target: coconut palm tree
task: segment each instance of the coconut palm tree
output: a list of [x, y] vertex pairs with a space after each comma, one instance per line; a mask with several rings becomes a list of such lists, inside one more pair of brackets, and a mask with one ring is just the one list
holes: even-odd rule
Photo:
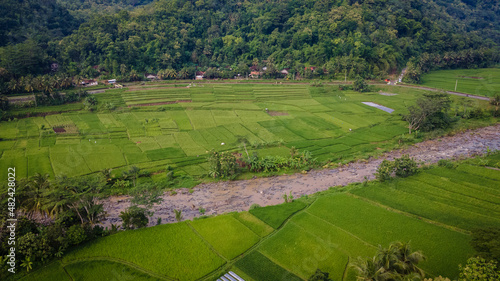
[[50, 186], [49, 177], [48, 173], [44, 175], [38, 173], [31, 177], [27, 185], [26, 184], [27, 192], [25, 201], [22, 203], [21, 207], [31, 214], [36, 213], [41, 213], [45, 211], [43, 202], [44, 200], [44, 194]]
[[425, 256], [419, 251], [412, 251], [409, 243], [403, 242], [392, 243], [388, 248], [382, 248], [380, 245], [377, 253], [374, 257], [366, 259], [358, 258], [357, 262], [353, 263], [352, 267], [357, 271], [357, 281], [397, 281], [406, 280], [411, 281], [422, 280], [425, 276], [425, 272], [417, 266], [421, 261], [425, 260]]

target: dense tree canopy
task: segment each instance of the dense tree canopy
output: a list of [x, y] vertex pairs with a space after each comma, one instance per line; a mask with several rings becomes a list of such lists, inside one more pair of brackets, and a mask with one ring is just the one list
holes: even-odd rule
[[[417, 0], [402, 1], [388, 0], [343, 1], [338, 0], [234, 1], [199, 0], [195, 1], [158, 0], [132, 11], [122, 10], [116, 13], [94, 14], [75, 31], [61, 40], [41, 41], [31, 39], [21, 44], [33, 44], [35, 57], [21, 58], [9, 47], [0, 52], [0, 65], [13, 75], [42, 74], [50, 71], [49, 63], [58, 62], [60, 69], [73, 75], [87, 73], [89, 68], [98, 66], [98, 70], [117, 75], [130, 70], [152, 73], [167, 69], [179, 70], [190, 66], [213, 67], [247, 65], [266, 66], [266, 61], [272, 61], [275, 68], [289, 68], [307, 75], [305, 66], [315, 66], [331, 74], [345, 74], [352, 78], [357, 76], [368, 77], [380, 76], [402, 67], [411, 59], [422, 68], [434, 67], [433, 61], [439, 57], [440, 66], [457, 67], [478, 67], [498, 59], [492, 49], [500, 42], [499, 11], [499, 1], [483, 0], [434, 0], [424, 2]], [[149, 1], [80, 1], [58, 0], [73, 11], [90, 6], [115, 4], [132, 6]], [[3, 19], [13, 19], [14, 15], [6, 15]], [[422, 53], [425, 57], [420, 61]]]

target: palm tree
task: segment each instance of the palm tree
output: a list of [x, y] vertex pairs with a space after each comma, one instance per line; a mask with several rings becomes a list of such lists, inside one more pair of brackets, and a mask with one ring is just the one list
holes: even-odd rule
[[25, 258], [20, 265], [23, 267], [25, 267], [27, 270], [28, 273], [32, 268], [32, 266], [33, 262], [31, 260], [30, 262], [30, 257], [29, 256]]
[[44, 194], [49, 187], [50, 187], [49, 176], [48, 174], [43, 175], [38, 173], [31, 177], [26, 187], [28, 188], [27, 193], [27, 197], [23, 204], [23, 208], [29, 213], [33, 213], [37, 212], [41, 213], [44, 211], [43, 204], [44, 199]]
[[394, 266], [397, 270], [399, 272], [406, 275], [407, 274], [415, 273], [419, 275], [423, 278], [425, 276], [425, 272], [417, 266], [422, 261], [426, 260], [426, 258], [421, 251], [412, 251], [410, 244], [406, 242], [396, 242], [390, 246], [393, 247], [397, 250], [398, 262], [395, 263]]
[[408, 243], [396, 242], [391, 244], [388, 248], [382, 248], [380, 245], [375, 257], [364, 259], [360, 258], [351, 266], [358, 272], [357, 281], [376, 281], [380, 280], [387, 281], [396, 281], [406, 280], [411, 281], [424, 279], [425, 275], [425, 272], [417, 266], [419, 262], [425, 260], [425, 256], [419, 251], [413, 251]]

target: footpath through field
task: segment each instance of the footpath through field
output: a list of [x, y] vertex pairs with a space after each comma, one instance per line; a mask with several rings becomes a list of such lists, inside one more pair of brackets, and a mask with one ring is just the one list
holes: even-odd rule
[[[393, 159], [408, 154], [418, 160], [428, 163], [434, 163], [442, 159], [449, 159], [486, 153], [488, 151], [500, 150], [500, 124], [497, 125], [468, 131], [451, 136], [422, 142], [403, 150], [392, 151], [377, 159], [371, 159], [364, 162], [352, 163], [341, 168], [312, 171], [306, 174], [285, 175], [266, 178], [258, 178], [249, 180], [231, 181], [201, 184], [195, 187], [191, 193], [188, 189], [178, 189], [176, 195], [172, 196], [167, 194], [163, 195], [163, 203], [154, 207], [154, 216], [151, 222], [155, 222], [157, 217], [161, 217], [163, 222], [175, 222], [174, 209], [181, 210], [185, 219], [191, 219], [200, 215], [198, 209], [203, 207], [206, 211], [206, 215], [220, 214], [235, 211], [248, 210], [253, 203], [263, 206], [279, 204], [283, 202], [282, 194], [292, 194], [296, 198], [306, 194], [310, 194], [336, 186], [373, 179], [377, 168], [383, 159]], [[107, 226], [119, 223], [119, 214], [130, 205], [127, 196], [106, 198], [104, 205], [108, 215], [103, 224]]]

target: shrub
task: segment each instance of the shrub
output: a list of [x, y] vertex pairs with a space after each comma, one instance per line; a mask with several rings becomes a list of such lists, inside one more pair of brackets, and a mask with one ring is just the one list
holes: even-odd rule
[[457, 166], [458, 165], [449, 160], [443, 159], [442, 159], [438, 161], [438, 166], [443, 167], [445, 167], [451, 169], [455, 169]]
[[73, 225], [67, 230], [66, 235], [66, 240], [69, 244], [76, 245], [82, 243], [86, 238], [85, 231], [82, 226], [78, 225]]
[[404, 155], [400, 158], [395, 159], [394, 163], [394, 167], [396, 176], [401, 177], [407, 177], [414, 174], [418, 171], [418, 165], [416, 161], [412, 158], [409, 157], [409, 155]]
[[387, 160], [383, 160], [381, 164], [379, 165], [375, 174], [376, 178], [377, 179], [382, 182], [391, 179], [392, 175], [394, 171], [394, 163], [391, 161]]
[[310, 281], [331, 281], [333, 280], [329, 278], [329, 273], [327, 272], [325, 272], [319, 269], [317, 269], [315, 273], [307, 280]]
[[217, 152], [211, 151], [208, 158], [209, 166], [209, 175], [214, 178], [228, 178], [236, 175], [238, 166], [236, 158], [233, 154], [226, 152]]
[[120, 218], [121, 218], [123, 222], [122, 227], [127, 230], [128, 229], [141, 228], [147, 226], [149, 220], [146, 215], [146, 209], [135, 206], [130, 206], [124, 213], [123, 210], [120, 214]]
[[258, 204], [255, 203], [251, 205], [249, 209], [250, 210], [257, 209], [255, 208], [259, 208], [262, 207]]

